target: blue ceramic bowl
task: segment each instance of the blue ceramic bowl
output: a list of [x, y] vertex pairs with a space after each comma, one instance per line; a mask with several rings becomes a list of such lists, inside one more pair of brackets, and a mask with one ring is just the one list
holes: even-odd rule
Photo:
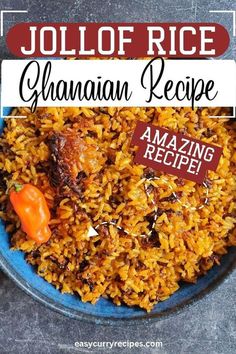
[[[135, 324], [147, 323], [153, 320], [157, 320], [178, 312], [192, 303], [206, 295], [219, 285], [235, 267], [235, 260], [236, 248], [231, 248], [228, 254], [223, 257], [222, 262], [220, 266], [215, 266], [204, 276], [198, 279], [197, 284], [187, 284], [183, 283], [178, 291], [167, 300], [156, 305], [152, 312], [148, 314], [144, 311], [138, 308], [130, 308], [124, 305], [119, 307], [113, 304], [110, 300], [104, 299], [100, 299], [95, 306], [88, 303], [83, 303], [78, 296], [62, 294], [42, 278], [38, 276], [32, 266], [26, 263], [23, 252], [17, 251], [11, 251], [10, 248], [9, 236], [6, 232], [3, 224], [0, 219], [0, 265], [3, 271], [12, 279], [27, 293], [47, 306], [59, 312], [72, 318], [94, 322], [97, 324], [122, 325], [126, 323]], [[10, 114], [11, 108], [5, 108], [4, 115]], [[2, 130], [4, 121], [0, 118], [0, 133]]]

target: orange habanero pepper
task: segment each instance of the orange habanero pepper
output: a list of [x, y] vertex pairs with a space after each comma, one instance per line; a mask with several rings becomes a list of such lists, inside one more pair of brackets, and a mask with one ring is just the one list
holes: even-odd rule
[[34, 240], [39, 244], [44, 243], [48, 241], [51, 235], [51, 231], [48, 225], [50, 218], [50, 212], [44, 196], [42, 192], [36, 187], [30, 184], [26, 184], [22, 185], [19, 184], [15, 184], [15, 190], [10, 190], [10, 200], [13, 207], [16, 213], [19, 217], [21, 222], [21, 226], [22, 230], [26, 233], [29, 238]]

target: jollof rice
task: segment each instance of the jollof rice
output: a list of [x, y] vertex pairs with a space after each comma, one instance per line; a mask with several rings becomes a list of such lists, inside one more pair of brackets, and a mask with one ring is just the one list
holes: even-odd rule
[[[39, 108], [33, 115], [28, 108], [17, 108], [12, 115], [27, 115], [26, 119], [7, 119], [4, 132], [0, 138], [0, 216], [6, 223], [6, 230], [10, 233], [12, 248], [24, 251], [28, 262], [37, 268], [37, 273], [63, 292], [78, 294], [84, 302], [88, 301], [94, 304], [101, 296], [108, 297], [118, 305], [124, 303], [130, 306], [137, 306], [150, 311], [157, 302], [165, 300], [179, 288], [180, 281], [195, 282], [199, 276], [207, 272], [215, 263], [220, 264], [221, 256], [226, 253], [229, 246], [236, 245], [236, 238], [234, 227], [236, 220], [234, 199], [236, 187], [235, 174], [236, 154], [235, 150], [236, 142], [235, 123], [227, 119], [210, 119], [209, 115], [226, 114], [226, 110], [205, 108], [193, 110], [189, 108], [113, 108]], [[203, 186], [132, 163], [136, 148], [129, 145], [137, 120], [148, 122], [190, 135], [195, 138], [224, 147], [217, 172], [209, 171]], [[87, 173], [82, 176], [85, 187], [79, 196], [69, 191], [59, 195], [48, 179], [50, 152], [47, 141], [51, 132], [63, 132], [69, 128], [76, 131], [87, 144], [96, 147], [94, 154], [95, 170], [86, 171], [86, 161], [82, 159], [81, 165]], [[39, 246], [21, 230], [19, 219], [13, 210], [6, 192], [7, 188], [12, 181], [34, 184], [43, 192], [51, 211], [50, 227], [52, 231], [52, 237], [47, 243]], [[88, 237], [88, 230], [90, 226], [96, 229], [98, 236]]]

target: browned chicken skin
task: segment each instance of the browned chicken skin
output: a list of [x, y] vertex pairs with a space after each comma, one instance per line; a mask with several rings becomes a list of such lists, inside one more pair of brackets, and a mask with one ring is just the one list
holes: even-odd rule
[[66, 186], [70, 188], [74, 192], [80, 195], [83, 189], [82, 180], [91, 174], [99, 172], [100, 166], [98, 163], [98, 158], [102, 153], [98, 150], [96, 146], [86, 143], [84, 139], [80, 137], [78, 133], [70, 129], [68, 129], [62, 132], [54, 132], [49, 135], [47, 142], [50, 151], [49, 166], [49, 175], [50, 183], [52, 186], [61, 190]]

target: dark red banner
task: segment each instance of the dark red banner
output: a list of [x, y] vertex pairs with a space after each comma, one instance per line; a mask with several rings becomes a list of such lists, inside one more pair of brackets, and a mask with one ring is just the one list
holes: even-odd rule
[[135, 157], [134, 162], [153, 168], [153, 169], [169, 173], [179, 177], [200, 183], [204, 181], [207, 169], [215, 171], [218, 165], [221, 154], [223, 149], [215, 145], [209, 144], [180, 133], [176, 133], [167, 129], [159, 127], [139, 121], [134, 132], [132, 139], [132, 144], [139, 147]]
[[68, 23], [20, 23], [11, 28], [7, 35], [7, 44], [11, 53], [19, 57], [87, 57], [92, 56], [100, 57], [104, 56], [113, 57], [156, 57], [197, 58], [216, 57], [221, 55], [227, 50], [230, 40], [227, 30], [221, 25], [214, 23]]

